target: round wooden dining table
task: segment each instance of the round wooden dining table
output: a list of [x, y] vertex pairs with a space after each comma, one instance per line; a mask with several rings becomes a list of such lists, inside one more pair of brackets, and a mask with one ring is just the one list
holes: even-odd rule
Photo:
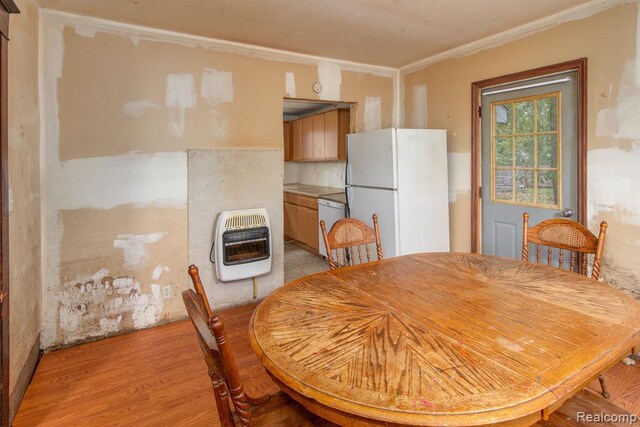
[[544, 418], [600, 374], [628, 355], [640, 341], [640, 304], [613, 286], [555, 268], [516, 260], [475, 254], [432, 253], [403, 256], [303, 277], [280, 288], [265, 299], [254, 312], [250, 326], [251, 343], [265, 369], [285, 392], [316, 414], [341, 425], [482, 425], [491, 424], [530, 425]]

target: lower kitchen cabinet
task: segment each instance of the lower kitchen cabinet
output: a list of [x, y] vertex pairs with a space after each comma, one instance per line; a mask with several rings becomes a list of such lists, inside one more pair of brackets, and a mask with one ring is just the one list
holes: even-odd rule
[[305, 196], [284, 192], [284, 233], [286, 238], [295, 240], [304, 244], [317, 251], [319, 247], [319, 233], [317, 199], [312, 197]]

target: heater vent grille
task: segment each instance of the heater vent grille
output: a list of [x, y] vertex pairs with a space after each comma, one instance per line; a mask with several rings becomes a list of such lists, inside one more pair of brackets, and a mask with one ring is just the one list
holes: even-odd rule
[[267, 227], [267, 220], [263, 214], [255, 213], [247, 213], [245, 214], [237, 214], [230, 216], [226, 219], [224, 228], [227, 230], [243, 229], [248, 228]]

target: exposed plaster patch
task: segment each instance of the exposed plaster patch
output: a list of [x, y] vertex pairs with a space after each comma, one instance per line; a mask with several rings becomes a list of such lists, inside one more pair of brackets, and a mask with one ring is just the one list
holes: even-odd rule
[[154, 268], [154, 269], [152, 273], [152, 280], [157, 281], [161, 276], [164, 272], [169, 272], [170, 270], [167, 266], [159, 265]]
[[451, 152], [447, 154], [448, 160], [448, 174], [449, 202], [451, 203], [456, 202], [459, 195], [469, 194], [471, 190], [471, 153], [465, 153]]
[[319, 81], [322, 86], [322, 90], [320, 94], [320, 99], [327, 100], [332, 100], [336, 101], [340, 100], [341, 86], [342, 81], [341, 68], [339, 64], [335, 62], [325, 61], [318, 62], [318, 77]]
[[287, 97], [292, 97], [292, 98], [296, 97], [296, 90], [295, 77], [293, 72], [286, 72], [285, 75], [285, 92]]
[[627, 60], [625, 64], [618, 89], [616, 107], [603, 109], [598, 112], [596, 122], [596, 129], [595, 136], [600, 137], [609, 137], [636, 140], [640, 140], [640, 85], [637, 81], [638, 77], [638, 60]]
[[146, 109], [151, 108], [157, 109], [161, 109], [162, 107], [152, 101], [148, 100], [136, 100], [138, 101], [133, 101], [126, 103], [123, 107], [123, 114], [134, 117], [141, 117]]
[[228, 103], [234, 101], [233, 77], [231, 72], [223, 71], [218, 71], [214, 69], [207, 69], [202, 73], [201, 80], [201, 96], [206, 99], [210, 105], [217, 105], [221, 103]]
[[143, 266], [148, 259], [149, 255], [146, 245], [148, 244], [157, 242], [165, 236], [168, 232], [159, 232], [140, 235], [127, 234], [123, 235], [118, 235], [116, 240], [114, 240], [113, 248], [124, 249], [124, 266], [128, 268], [135, 269]]
[[64, 25], [59, 23], [49, 23], [45, 28], [43, 40], [43, 48], [47, 71], [44, 76], [45, 81], [56, 81], [63, 76], [62, 75], [64, 54], [64, 35], [63, 33]]
[[618, 101], [617, 105], [618, 131], [617, 137], [627, 139], [640, 140], [640, 86], [637, 82], [638, 64], [636, 61], [626, 61], [623, 74], [618, 91]]
[[412, 113], [411, 124], [412, 128], [421, 129], [427, 127], [427, 85], [418, 85], [413, 87], [412, 100]]
[[173, 137], [180, 138], [184, 136], [186, 121], [186, 109], [195, 108], [197, 105], [197, 98], [195, 90], [194, 79], [193, 75], [186, 73], [172, 73], [167, 76], [167, 80], [165, 104], [169, 109], [169, 119], [168, 126], [169, 132]]
[[599, 212], [612, 212], [618, 221], [640, 227], [640, 142], [633, 142], [631, 151], [627, 151], [617, 148], [612, 148], [592, 150], [588, 152], [588, 189], [589, 195], [588, 200], [589, 226], [595, 226]]
[[211, 131], [211, 136], [217, 140], [226, 140], [228, 137], [228, 131], [229, 123], [227, 115], [214, 109], [215, 110], [211, 110], [211, 122], [212, 126]]
[[77, 26], [75, 29], [75, 33], [83, 37], [94, 38], [95, 38], [97, 31], [95, 28], [86, 27], [82, 26]]
[[364, 131], [369, 131], [374, 130], [381, 129], [381, 101], [380, 97], [365, 97], [364, 116]]
[[142, 293], [140, 283], [133, 277], [126, 276], [114, 278], [110, 276], [108, 270], [103, 269], [93, 275], [79, 277], [62, 285], [62, 290], [58, 297], [59, 327], [62, 333], [62, 342], [68, 343], [96, 336], [102, 336], [115, 333], [126, 328], [140, 328], [149, 326], [157, 321], [163, 307], [163, 301], [160, 295], [156, 295], [153, 288], [150, 294]]
[[[639, 6], [636, 13], [636, 53], [635, 60], [636, 64], [640, 64], [640, 6]], [[636, 87], [640, 87], [640, 67], [637, 67], [635, 71], [635, 83]]]
[[129, 153], [124, 155], [68, 160], [51, 167], [47, 174], [47, 188], [52, 206], [61, 209], [74, 209], [87, 208], [110, 209], [123, 204], [136, 204], [140, 206], [150, 205], [184, 207], [187, 199], [187, 161], [185, 152], [169, 152], [150, 155]]

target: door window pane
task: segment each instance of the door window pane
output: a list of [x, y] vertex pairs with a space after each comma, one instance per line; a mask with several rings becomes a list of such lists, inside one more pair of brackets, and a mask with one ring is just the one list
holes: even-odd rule
[[516, 173], [515, 186], [516, 184], [515, 193], [515, 202], [527, 202], [531, 203], [535, 201], [534, 194], [533, 170], [517, 170]]
[[515, 149], [516, 153], [515, 158], [515, 166], [528, 167], [534, 167], [534, 136], [515, 136]]
[[557, 136], [556, 134], [545, 134], [541, 135], [538, 135], [537, 139], [538, 157], [538, 167], [545, 168], [557, 168], [558, 153]]
[[561, 142], [559, 127], [560, 117], [560, 92], [554, 92], [545, 94], [491, 103], [491, 108], [493, 128], [492, 133], [492, 162], [491, 166], [493, 178], [492, 202], [549, 208], [558, 208], [561, 203], [561, 187], [559, 179], [561, 172], [560, 158]]
[[515, 104], [515, 121], [516, 133], [520, 134], [525, 133], [534, 133], [534, 120], [533, 101], [526, 101], [524, 102], [519, 102]]
[[558, 192], [557, 179], [557, 171], [538, 171], [537, 194], [537, 203], [545, 205], [558, 205], [558, 197], [557, 190]]
[[495, 166], [504, 166], [511, 167], [513, 163], [513, 157], [512, 150], [513, 138], [510, 136], [505, 138], [503, 137], [496, 137], [495, 156]]
[[497, 105], [494, 112], [495, 118], [495, 130], [497, 135], [503, 135], [507, 134], [510, 135], [513, 133], [512, 118], [512, 107], [511, 103], [506, 105]]
[[557, 107], [557, 97], [549, 97], [537, 100], [537, 128], [538, 132], [556, 131], [558, 126]]
[[507, 170], [495, 170], [495, 198], [499, 200], [506, 200], [511, 201], [513, 196], [513, 188], [512, 190], [513, 182], [513, 173], [511, 169]]

